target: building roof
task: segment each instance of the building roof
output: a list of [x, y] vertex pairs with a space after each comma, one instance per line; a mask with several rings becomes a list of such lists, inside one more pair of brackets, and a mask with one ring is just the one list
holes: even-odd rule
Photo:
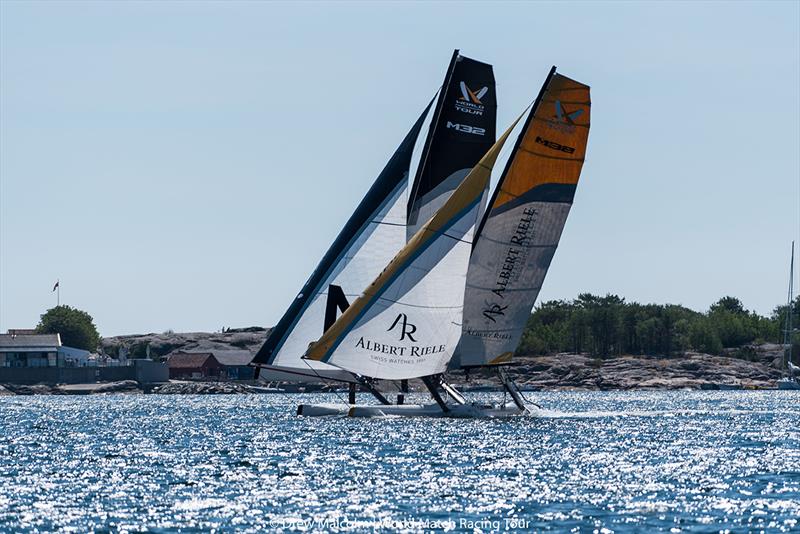
[[59, 334], [28, 334], [24, 335], [10, 334], [0, 334], [0, 349], [18, 349], [43, 348], [54, 349], [62, 345]]
[[7, 330], [7, 334], [16, 335], [32, 335], [37, 334], [36, 329], [11, 329], [11, 328]]
[[252, 361], [253, 357], [251, 352], [247, 350], [212, 350], [211, 352], [220, 363], [225, 366], [247, 366]]
[[210, 353], [194, 353], [176, 352], [169, 356], [167, 363], [169, 368], [199, 368], [203, 366], [209, 358], [214, 358], [214, 355]]

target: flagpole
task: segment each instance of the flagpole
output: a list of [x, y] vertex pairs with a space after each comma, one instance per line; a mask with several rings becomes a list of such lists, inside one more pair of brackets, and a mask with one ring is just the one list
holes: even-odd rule
[[57, 294], [57, 307], [61, 306], [60, 305], [60, 281], [58, 281]]

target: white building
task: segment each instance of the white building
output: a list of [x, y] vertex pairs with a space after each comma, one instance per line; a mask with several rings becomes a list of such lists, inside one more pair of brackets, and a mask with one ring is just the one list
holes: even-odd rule
[[96, 365], [96, 360], [88, 358], [91, 352], [62, 345], [60, 334], [10, 334], [0, 334], [0, 367], [81, 367]]

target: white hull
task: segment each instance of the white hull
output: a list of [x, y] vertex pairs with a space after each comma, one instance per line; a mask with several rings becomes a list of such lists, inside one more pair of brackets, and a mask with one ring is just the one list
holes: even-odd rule
[[445, 413], [437, 404], [377, 405], [310, 404], [303, 404], [298, 406], [297, 415], [314, 417], [337, 415], [355, 417], [442, 417], [465, 418], [498, 418], [515, 417], [527, 415], [536, 415], [538, 411], [534, 406], [522, 411], [512, 401], [504, 405], [476, 403], [448, 405], [449, 411]]

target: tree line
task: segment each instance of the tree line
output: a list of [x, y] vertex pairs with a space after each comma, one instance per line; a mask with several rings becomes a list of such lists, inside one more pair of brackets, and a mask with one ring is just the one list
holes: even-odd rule
[[[787, 305], [777, 306], [768, 318], [746, 310], [739, 299], [729, 296], [723, 297], [713, 304], [705, 314], [679, 305], [667, 304], [643, 304], [632, 302], [613, 294], [602, 296], [585, 293], [572, 300], [555, 300], [544, 302], [535, 309], [529, 319], [517, 350], [518, 354], [550, 354], [560, 352], [588, 353], [600, 357], [626, 354], [649, 355], [675, 355], [689, 350], [719, 355], [725, 348], [736, 348], [755, 343], [765, 342], [782, 343], [784, 334], [784, 324]], [[792, 302], [793, 324], [795, 328], [800, 327], [800, 295]], [[800, 350], [800, 335], [795, 333], [793, 341], [794, 351]]]

